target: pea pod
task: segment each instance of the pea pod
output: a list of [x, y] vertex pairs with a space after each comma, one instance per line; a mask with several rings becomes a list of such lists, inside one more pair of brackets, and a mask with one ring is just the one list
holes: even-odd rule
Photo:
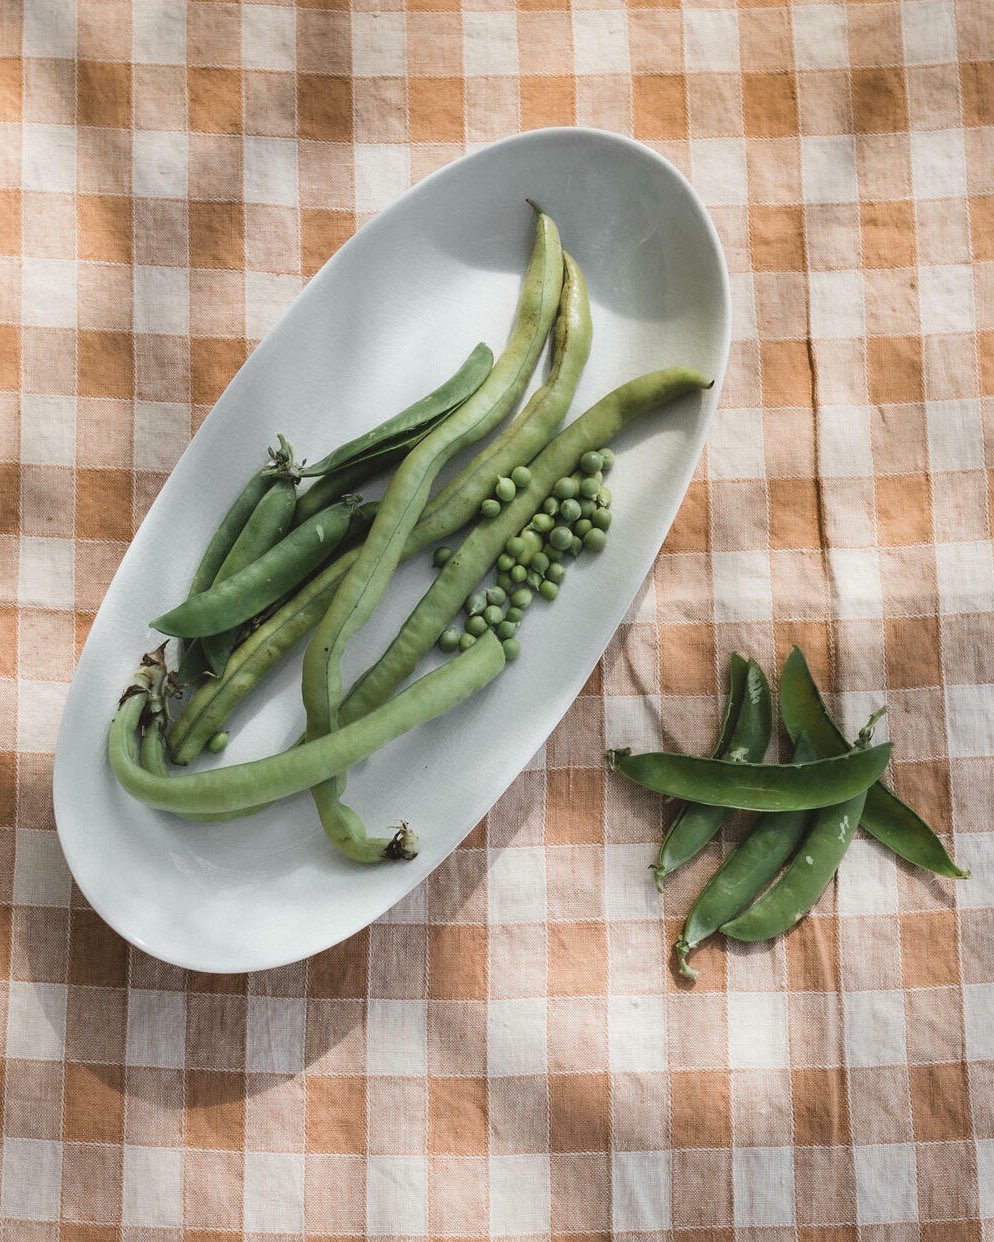
[[817, 812], [811, 828], [789, 866], [778, 881], [741, 914], [721, 926], [722, 933], [733, 939], [750, 942], [772, 938], [791, 928], [812, 909], [832, 880], [855, 834], [867, 796], [865, 789], [841, 804], [825, 807]]
[[[882, 783], [877, 783], [868, 791], [861, 821], [863, 828], [895, 853], [909, 862], [940, 875], [952, 878], [968, 878], [970, 873], [959, 868], [951, 858], [941, 840], [919, 815]], [[807, 733], [822, 755], [840, 755], [849, 751], [849, 744], [830, 716], [813, 680], [803, 655], [796, 646], [785, 663], [780, 683], [780, 709], [786, 728], [794, 740], [802, 731]]]
[[[207, 771], [163, 777], [142, 768], [136, 734], [155, 682], [155, 670], [146, 662], [135, 674], [120, 703], [109, 732], [108, 757], [117, 779], [129, 794], [149, 806], [184, 815], [215, 815], [258, 807], [262, 803], [299, 793], [363, 760], [401, 734], [444, 713], [489, 684], [505, 664], [500, 640], [488, 632], [467, 651], [424, 676], [382, 708], [349, 727], [267, 758]], [[397, 839], [361, 842], [351, 855], [365, 862], [388, 856]]]
[[[474, 517], [482, 500], [489, 495], [497, 474], [510, 474], [517, 464], [532, 457], [543, 447], [563, 419], [590, 350], [590, 314], [585, 283], [577, 265], [564, 256], [564, 282], [558, 313], [552, 371], [546, 384], [533, 395], [508, 430], [480, 451], [450, 485], [430, 499], [402, 551], [405, 560], [447, 537]], [[175, 763], [186, 763], [200, 753], [210, 736], [221, 727], [234, 708], [322, 618], [340, 583], [359, 555], [358, 547], [348, 551], [322, 571], [235, 650], [222, 677], [205, 683], [189, 702], [170, 732], [170, 749]]]
[[465, 600], [513, 536], [524, 527], [558, 478], [570, 471], [584, 452], [602, 445], [635, 419], [688, 393], [707, 387], [710, 381], [701, 373], [683, 368], [672, 368], [639, 377], [611, 392], [562, 430], [529, 465], [530, 481], [502, 511], [499, 517], [476, 526], [446, 563], [401, 628], [383, 657], [358, 680], [342, 708], [342, 720], [353, 720], [382, 703], [413, 672], [421, 658], [430, 650]]
[[[313, 739], [335, 730], [342, 696], [341, 662], [347, 640], [366, 622], [401, 559], [408, 539], [426, 504], [432, 483], [444, 464], [465, 447], [479, 441], [506, 417], [523, 393], [554, 320], [561, 293], [563, 274], [562, 250], [557, 228], [551, 219], [537, 208], [534, 250], [522, 286], [515, 323], [507, 346], [483, 385], [457, 411], [416, 446], [395, 473], [381, 501], [379, 512], [352, 568], [341, 583], [305, 652], [302, 677], [302, 695], [307, 716], [306, 737]], [[332, 779], [311, 789], [327, 836], [336, 844], [365, 834], [357, 815], [340, 810], [341, 780]]]
[[[681, 974], [694, 979], [699, 973], [688, 964], [688, 954], [751, 903], [774, 878], [800, 841], [809, 817], [809, 811], [771, 812], [760, 817], [742, 842], [732, 850], [705, 886], [687, 915], [681, 935], [675, 946]], [[813, 762], [818, 757], [805, 733], [798, 737], [793, 756], [793, 763]]]
[[151, 622], [152, 626], [165, 634], [193, 637], [220, 634], [245, 622], [284, 595], [330, 556], [354, 526], [361, 507], [361, 497], [351, 496], [315, 515], [292, 531], [262, 555], [235, 573], [216, 582], [212, 587]]
[[745, 693], [746, 675], [749, 662], [738, 653], [733, 651], [729, 659], [729, 683], [724, 712], [717, 740], [711, 757], [721, 757], [727, 749], [741, 709]]
[[493, 352], [483, 343], [479, 343], [456, 373], [442, 385], [397, 415], [339, 448], [318, 462], [300, 471], [303, 477], [322, 476], [298, 499], [295, 525], [300, 523], [339, 499], [345, 492], [350, 491], [398, 462], [429, 432], [478, 390], [493, 367]]
[[891, 754], [890, 742], [862, 750], [853, 750], [844, 755], [801, 764], [755, 764], [661, 752], [634, 755], [627, 749], [607, 751], [607, 766], [641, 785], [659, 793], [716, 806], [759, 811], [785, 811], [811, 809], [835, 805], [864, 791], [882, 775]]
[[[772, 728], [772, 703], [768, 685], [762, 670], [754, 660], [748, 660], [742, 702], [726, 743], [715, 757], [736, 762], [758, 763], [762, 760], [768, 747]], [[693, 802], [685, 805], [674, 820], [662, 843], [654, 872], [657, 885], [659, 889], [665, 876], [698, 854], [717, 832], [727, 817], [727, 808]]]

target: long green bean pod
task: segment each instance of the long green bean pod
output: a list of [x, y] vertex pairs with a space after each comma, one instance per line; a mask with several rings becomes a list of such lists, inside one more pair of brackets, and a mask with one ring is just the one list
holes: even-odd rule
[[[959, 868], [951, 858], [942, 842], [925, 821], [882, 782], [878, 782], [868, 792], [860, 823], [864, 829], [895, 853], [913, 864], [950, 878], [969, 878], [970, 873]], [[780, 683], [780, 710], [788, 731], [795, 741], [801, 731], [807, 732], [823, 755], [840, 755], [849, 750], [849, 743], [830, 716], [814, 682], [802, 653], [795, 646], [785, 664]]]
[[414, 532], [423, 547], [443, 538], [472, 518], [480, 501], [491, 493], [497, 478], [519, 465], [530, 463], [561, 425], [571, 403], [591, 350], [592, 326], [586, 281], [576, 261], [564, 250], [563, 255], [564, 271], [562, 292], [555, 325], [552, 362], [548, 378], [504, 431], [477, 454], [460, 473], [428, 501]]
[[476, 526], [439, 572], [432, 585], [413, 610], [383, 656], [356, 683], [342, 707], [341, 720], [352, 721], [386, 701], [396, 688], [411, 674], [501, 552], [508, 539], [525, 527], [559, 478], [573, 470], [583, 453], [604, 445], [626, 425], [677, 398], [709, 386], [709, 379], [699, 372], [682, 368], [672, 368], [639, 377], [612, 391], [561, 431], [530, 464], [531, 481], [503, 508], [499, 516]]
[[[556, 326], [556, 348], [549, 380], [531, 398], [503, 436], [477, 454], [459, 476], [458, 490], [449, 485], [429, 501], [403, 548], [402, 559], [408, 559], [453, 533], [476, 516], [480, 502], [490, 494], [496, 477], [531, 459], [562, 421], [579, 378], [580, 362], [589, 356], [590, 315], [585, 283], [574, 261], [565, 264], [565, 277]], [[175, 763], [185, 764], [201, 752], [209, 737], [218, 730], [237, 705], [323, 617], [339, 585], [359, 557], [359, 548], [352, 548], [321, 572], [234, 651], [222, 677], [208, 682], [192, 697], [174, 725], [169, 740], [171, 754]]]
[[[382, 498], [380, 509], [354, 566], [341, 584], [305, 651], [301, 692], [307, 717], [306, 734], [309, 741], [335, 729], [342, 696], [341, 661], [347, 640], [366, 622], [400, 561], [408, 539], [427, 502], [432, 483], [443, 465], [465, 446], [477, 442], [508, 415], [524, 391], [554, 320], [563, 282], [562, 249], [555, 223], [537, 208], [536, 234], [532, 257], [522, 285], [515, 322], [507, 346], [485, 382], [460, 409], [419, 443], [399, 467]], [[363, 834], [361, 821], [350, 811], [347, 821], [339, 811], [339, 781], [333, 779], [311, 789], [327, 836], [335, 843]]]
[[[123, 788], [132, 796], [150, 806], [182, 815], [217, 815], [256, 807], [261, 803], [297, 794], [360, 762], [403, 733], [446, 712], [486, 686], [502, 670], [505, 660], [500, 641], [488, 634], [470, 649], [429, 673], [381, 709], [349, 727], [266, 758], [203, 772], [161, 777], [141, 765], [137, 731], [155, 684], [154, 670], [146, 663], [137, 671], [124, 695], [109, 731], [108, 754], [111, 767]], [[346, 846], [345, 852], [365, 863], [400, 845], [394, 839], [378, 842], [356, 842], [354, 853]]]
[[710, 805], [756, 811], [781, 811], [811, 809], [838, 804], [869, 788], [882, 775], [891, 754], [891, 743], [885, 743], [863, 750], [854, 749], [847, 754], [800, 764], [757, 764], [700, 758], [683, 754], [662, 752], [635, 754], [626, 749], [607, 751], [607, 767], [656, 792]]

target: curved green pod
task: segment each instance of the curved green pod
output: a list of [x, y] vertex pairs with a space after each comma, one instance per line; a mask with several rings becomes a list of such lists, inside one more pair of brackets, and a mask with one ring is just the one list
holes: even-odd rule
[[892, 748], [889, 742], [863, 750], [852, 750], [848, 754], [801, 764], [755, 764], [661, 752], [633, 754], [628, 749], [607, 751], [606, 758], [609, 768], [656, 792], [714, 806], [760, 811], [787, 811], [819, 808], [838, 804], [869, 788], [885, 771]]
[[478, 390], [493, 367], [493, 353], [485, 343], [479, 343], [454, 375], [433, 391], [397, 415], [346, 444], [317, 463], [301, 470], [301, 477], [319, 476], [309, 490], [298, 498], [294, 521], [296, 526], [338, 500], [345, 492], [353, 490], [397, 463], [420, 441]]
[[138, 670], [122, 699], [109, 733], [108, 756], [112, 769], [123, 788], [132, 796], [150, 806], [179, 814], [216, 815], [257, 807], [261, 803], [299, 793], [358, 763], [403, 733], [444, 713], [487, 685], [503, 668], [505, 661], [501, 643], [488, 633], [468, 650], [430, 672], [381, 709], [349, 727], [266, 758], [202, 772], [164, 776], [145, 770], [140, 762], [137, 731], [154, 685], [154, 671], [147, 663]]
[[[969, 878], [970, 873], [959, 868], [949, 855], [941, 840], [917, 813], [881, 782], [869, 789], [860, 822], [866, 831], [908, 862], [948, 878]], [[824, 755], [845, 754], [850, 748], [848, 741], [832, 719], [820, 695], [801, 651], [795, 646], [785, 663], [780, 682], [780, 711], [788, 732], [795, 741], [802, 731], [807, 733], [820, 753]]]

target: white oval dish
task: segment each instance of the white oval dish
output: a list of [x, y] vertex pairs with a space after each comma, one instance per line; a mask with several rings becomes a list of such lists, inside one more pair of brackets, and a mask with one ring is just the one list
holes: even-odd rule
[[[98, 913], [123, 936], [150, 954], [180, 966], [211, 972], [252, 971], [296, 961], [347, 938], [396, 904], [456, 847], [536, 753], [583, 686], [648, 572], [692, 477], [720, 391], [730, 333], [728, 278], [716, 231], [686, 179], [664, 159], [632, 140], [590, 129], [550, 129], [507, 139], [459, 160], [418, 184], [358, 233], [324, 266], [238, 372], [171, 474], [118, 569], [90, 633], [67, 700], [57, 746], [54, 789], [59, 836], [75, 880]], [[522, 655], [492, 686], [455, 711], [391, 744], [350, 775], [347, 798], [377, 835], [404, 818], [422, 843], [417, 860], [363, 869], [344, 860], [324, 838], [308, 794], [252, 818], [213, 826], [194, 825], [137, 804], [117, 786], [106, 759], [106, 726], [142, 653], [160, 641], [146, 621], [182, 599], [199, 555], [230, 502], [280, 431], [311, 461], [405, 406], [451, 374], [479, 339], [499, 353], [506, 338], [534, 231], [526, 195], [550, 213], [588, 278], [594, 327], [593, 351], [569, 418], [638, 373], [679, 363], [714, 375], [714, 390], [642, 420], [619, 438], [613, 478], [615, 520], [605, 554], [580, 558], [553, 607], [536, 600], [522, 628]], [[301, 724], [298, 653], [233, 715], [226, 764], [270, 753], [291, 743]], [[431, 579], [425, 555], [400, 569], [370, 624], [352, 641], [346, 657], [346, 684], [378, 655]]]

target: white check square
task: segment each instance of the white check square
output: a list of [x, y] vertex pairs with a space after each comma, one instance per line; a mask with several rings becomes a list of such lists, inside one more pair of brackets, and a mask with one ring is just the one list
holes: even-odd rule
[[918, 1217], [918, 1206], [914, 1146], [908, 1142], [883, 1145], [856, 1146], [855, 1156], [858, 1223], [864, 1225], [916, 1221]]
[[794, 1180], [793, 1153], [790, 1148], [770, 1148], [756, 1147], [735, 1149], [732, 1154], [733, 1168], [734, 1215], [736, 1228], [788, 1226], [794, 1222]]
[[491, 1235], [547, 1234], [550, 1230], [550, 1168], [548, 1155], [505, 1155], [490, 1157], [490, 1225]]
[[183, 1150], [161, 1147], [124, 1146], [122, 1217], [124, 1225], [152, 1228], [180, 1228], [183, 1223]]
[[904, 1064], [907, 1058], [904, 1000], [903, 992], [896, 990], [877, 991], [849, 992], [845, 997], [845, 1043], [847, 1060], [850, 1065], [863, 1067]]
[[613, 1224], [615, 1231], [635, 1231], [668, 1230], [671, 1226], [671, 1153], [667, 1151], [638, 1151], [634, 1152], [613, 1152], [612, 1157]]

